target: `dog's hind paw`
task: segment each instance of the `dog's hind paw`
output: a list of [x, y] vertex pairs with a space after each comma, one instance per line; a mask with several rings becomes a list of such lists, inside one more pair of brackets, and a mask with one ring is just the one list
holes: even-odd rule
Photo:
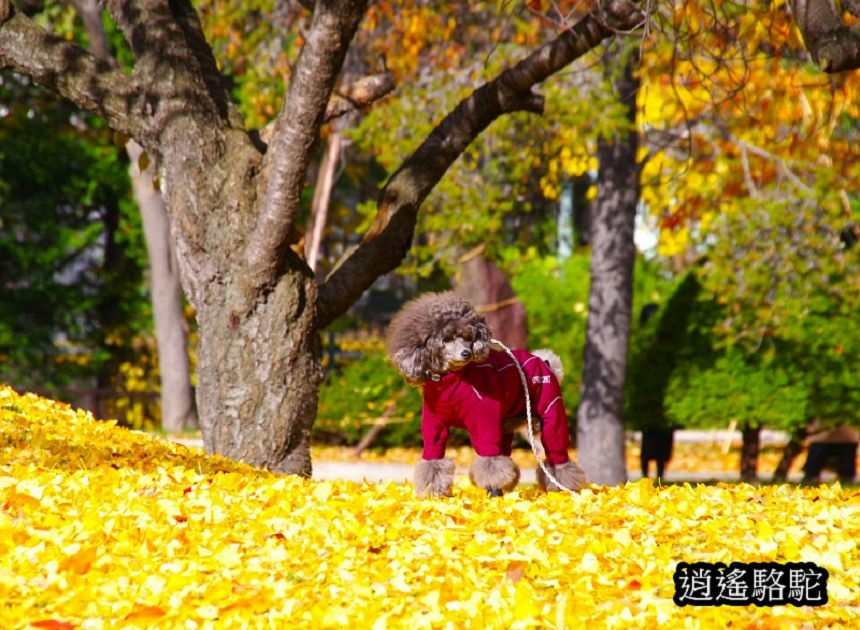
[[418, 496], [427, 497], [450, 496], [453, 483], [455, 468], [454, 461], [449, 459], [440, 459], [436, 460], [420, 460], [414, 470], [413, 484]]
[[542, 468], [539, 467], [536, 472], [536, 477], [539, 484], [545, 491], [560, 491], [564, 489], [571, 490], [579, 490], [586, 482], [586, 475], [580, 466], [571, 460], [554, 466], [548, 465], [546, 467], [549, 472], [561, 485], [561, 486], [550, 480]]

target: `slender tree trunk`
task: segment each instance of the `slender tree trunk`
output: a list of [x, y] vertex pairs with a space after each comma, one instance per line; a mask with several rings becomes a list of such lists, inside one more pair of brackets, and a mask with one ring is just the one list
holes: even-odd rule
[[142, 150], [136, 142], [130, 141], [126, 147], [131, 161], [130, 172], [134, 193], [141, 215], [149, 262], [151, 299], [158, 354], [160, 382], [161, 418], [162, 429], [170, 434], [197, 427], [198, 423], [188, 355], [186, 324], [183, 313], [183, 296], [167, 211], [161, 195], [153, 186], [154, 169], [150, 166], [141, 172], [139, 162]]
[[312, 270], [316, 271], [322, 243], [324, 236], [330, 202], [341, 148], [342, 136], [337, 130], [333, 130], [328, 137], [325, 151], [318, 171], [318, 175], [312, 203], [311, 212], [306, 233], [305, 253], [307, 264]]
[[[151, 166], [141, 173], [138, 162], [143, 151], [139, 144], [132, 140], [125, 146], [131, 162], [129, 171], [136, 200], [141, 213], [149, 265], [154, 325], [158, 350], [162, 428], [169, 433], [180, 432], [184, 429], [196, 428], [198, 424], [187, 349], [187, 337], [183, 313], [182, 292], [166, 206], [160, 193], [153, 186], [154, 170]], [[91, 50], [96, 57], [115, 67], [102, 22], [102, 12], [97, 0], [72, 0], [84, 24]]]
[[773, 474], [773, 481], [779, 481], [783, 482], [787, 480], [788, 474], [792, 464], [799, 454], [803, 451], [806, 432], [804, 427], [792, 433], [789, 441], [784, 448], [782, 456]]
[[591, 281], [586, 344], [584, 354], [582, 394], [577, 416], [577, 445], [579, 458], [589, 480], [601, 484], [614, 485], [627, 481], [625, 450], [625, 430], [622, 418], [627, 349], [631, 317], [632, 285], [635, 251], [633, 236], [636, 210], [639, 199], [639, 168], [636, 163], [638, 140], [635, 128], [636, 99], [639, 83], [634, 73], [638, 60], [631, 54], [615, 84], [619, 98], [626, 107], [629, 126], [614, 139], [600, 141], [598, 147], [598, 195], [594, 209], [591, 239]]
[[749, 482], [754, 482], [758, 480], [757, 470], [758, 456], [760, 448], [760, 427], [745, 424], [742, 429], [742, 445], [740, 457], [740, 476], [742, 481]]
[[[116, 276], [120, 267], [123, 256], [122, 247], [116, 237], [119, 228], [120, 214], [119, 206], [114, 202], [104, 207], [102, 219], [104, 225], [103, 244], [104, 257], [101, 269], [107, 282], [111, 282]], [[115, 388], [119, 371], [120, 359], [111, 352], [111, 358], [100, 365], [96, 378], [96, 403], [93, 413], [101, 419], [113, 414], [113, 409], [105, 404], [106, 394]], [[103, 336], [107, 335], [108, 331], [115, 330], [123, 316], [114, 303], [102, 300], [98, 306], [99, 320]], [[109, 346], [109, 340], [103, 337], [104, 346]]]

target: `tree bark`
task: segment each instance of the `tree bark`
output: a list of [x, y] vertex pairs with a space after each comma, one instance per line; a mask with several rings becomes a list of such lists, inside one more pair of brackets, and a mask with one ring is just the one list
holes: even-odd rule
[[860, 68], [860, 26], [849, 27], [844, 21], [842, 11], [844, 7], [857, 17], [857, 4], [834, 2], [830, 0], [790, 0], [789, 4], [796, 23], [802, 35], [805, 46], [816, 63], [826, 72], [833, 73], [848, 71]]
[[[598, 145], [598, 195], [594, 208], [591, 238], [591, 281], [587, 322], [587, 337], [584, 354], [582, 394], [577, 416], [577, 446], [580, 462], [589, 480], [600, 484], [613, 485], [625, 482], [627, 478], [623, 408], [626, 361], [632, 306], [632, 286], [635, 252], [633, 237], [636, 211], [639, 199], [639, 167], [636, 163], [638, 140], [635, 124], [636, 116], [636, 97], [640, 83], [634, 74], [639, 60], [630, 52], [615, 86], [620, 101], [625, 105], [628, 126], [617, 138], [601, 140]], [[607, 60], [608, 67], [612, 67], [614, 62]]]

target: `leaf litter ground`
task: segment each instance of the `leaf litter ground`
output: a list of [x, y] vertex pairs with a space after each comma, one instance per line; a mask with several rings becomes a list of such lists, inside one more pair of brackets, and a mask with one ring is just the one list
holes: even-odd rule
[[[574, 495], [544, 493], [526, 486], [500, 499], [490, 499], [463, 480], [448, 499], [418, 500], [408, 485], [309, 480], [273, 474], [116, 426], [57, 402], [0, 388], [0, 628], [244, 628], [517, 628], [726, 628], [847, 628], [860, 626], [860, 492], [855, 487], [733, 484], [656, 486], [648, 479], [614, 488], [591, 486]], [[812, 562], [830, 571], [825, 606], [760, 606], [678, 607], [673, 603], [675, 567], [680, 562]]]

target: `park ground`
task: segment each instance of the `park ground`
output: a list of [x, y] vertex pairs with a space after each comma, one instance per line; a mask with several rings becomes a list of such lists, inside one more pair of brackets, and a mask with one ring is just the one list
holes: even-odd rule
[[[717, 430], [680, 430], [675, 433], [673, 457], [662, 480], [668, 483], [722, 481], [739, 481], [739, 454], [741, 435], [739, 431]], [[395, 448], [384, 450], [364, 450], [357, 456], [353, 447], [312, 446], [314, 479], [407, 483], [411, 481], [414, 465], [422, 456], [419, 448]], [[759, 462], [760, 478], [764, 481], [770, 480], [780, 458], [782, 449], [788, 438], [783, 432], [763, 430], [761, 435], [762, 447]], [[529, 448], [514, 450], [513, 456], [522, 471], [521, 480], [523, 484], [535, 483], [536, 458]], [[639, 460], [638, 434], [631, 431], [626, 451], [629, 480], [635, 481], [642, 477]], [[458, 475], [466, 478], [474, 453], [470, 447], [449, 448], [447, 455], [456, 461]], [[194, 448], [203, 448], [203, 443], [199, 436], [171, 436], [166, 439]], [[788, 481], [800, 482], [805, 454], [801, 454], [793, 463], [789, 471]], [[826, 470], [822, 478], [830, 481], [835, 475]], [[655, 476], [655, 465], [651, 462], [650, 475]], [[576, 451], [571, 449], [571, 457], [576, 460]]]

